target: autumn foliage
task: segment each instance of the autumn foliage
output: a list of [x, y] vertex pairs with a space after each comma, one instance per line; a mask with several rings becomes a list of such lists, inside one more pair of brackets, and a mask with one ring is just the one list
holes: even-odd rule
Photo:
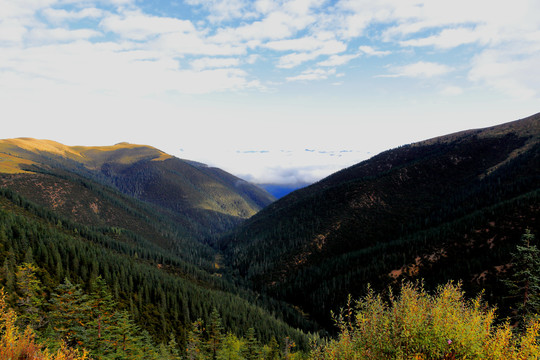
[[6, 295], [3, 289], [0, 289], [0, 359], [21, 359], [44, 360], [83, 360], [88, 359], [87, 352], [69, 348], [64, 344], [56, 352], [51, 353], [36, 341], [34, 331], [31, 327], [21, 330], [16, 324], [17, 316], [14, 310], [9, 308], [6, 302]]
[[363, 298], [354, 304], [350, 300], [348, 308], [343, 310], [336, 318], [340, 331], [338, 339], [316, 347], [312, 353], [313, 359], [435, 359], [448, 360], [452, 359], [523, 360], [540, 358], [540, 344], [538, 340], [540, 327], [540, 320], [537, 318], [530, 321], [524, 332], [516, 334], [508, 322], [497, 325], [495, 309], [487, 307], [479, 297], [473, 300], [466, 300], [460, 286], [452, 283], [439, 287], [434, 295], [428, 294], [421, 285], [404, 283], [398, 297], [390, 293], [387, 300], [371, 291]]

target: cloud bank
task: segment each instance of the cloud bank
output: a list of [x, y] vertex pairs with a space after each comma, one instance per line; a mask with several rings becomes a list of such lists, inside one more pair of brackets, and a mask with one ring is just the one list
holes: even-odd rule
[[[287, 137], [288, 144], [299, 143], [313, 149], [328, 149], [325, 139], [329, 138], [337, 144], [356, 149], [367, 148], [351, 134], [364, 132], [378, 120], [378, 113], [386, 111], [385, 124], [418, 134], [424, 127], [444, 131], [441, 125], [426, 121], [402, 125], [392, 119], [422, 106], [426, 115], [437, 112], [420, 100], [428, 96], [431, 104], [468, 110], [465, 98], [482, 100], [498, 97], [514, 101], [511, 106], [532, 108], [540, 103], [540, 23], [537, 18], [540, 4], [537, 0], [466, 0], [372, 0], [189, 0], [164, 2], [124, 0], [0, 0], [0, 105], [8, 121], [3, 130], [7, 136], [52, 137], [63, 132], [71, 139], [94, 135], [86, 143], [95, 144], [95, 138], [116, 142], [152, 136], [155, 145], [169, 150], [205, 141], [216, 147], [229, 146], [239, 149], [263, 149], [244, 145], [251, 139], [263, 139], [267, 153], [257, 153], [259, 164], [247, 162], [242, 169], [231, 164], [231, 169], [257, 182], [310, 182], [364, 158], [359, 150], [345, 162], [336, 154], [314, 152], [314, 159], [306, 159], [295, 153], [303, 162], [290, 163], [281, 152], [283, 133], [294, 130], [296, 135]], [[80, 134], [80, 124], [93, 124], [86, 134]], [[365, 134], [361, 141], [382, 148]], [[275, 160], [262, 164], [275, 154]]]

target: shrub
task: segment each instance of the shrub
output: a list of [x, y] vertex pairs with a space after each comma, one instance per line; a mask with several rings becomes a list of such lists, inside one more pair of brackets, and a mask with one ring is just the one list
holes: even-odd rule
[[80, 352], [78, 350], [67, 348], [64, 343], [56, 353], [51, 354], [38, 343], [36, 342], [34, 332], [31, 327], [27, 327], [24, 331], [21, 331], [16, 324], [17, 316], [13, 309], [9, 308], [6, 302], [6, 295], [3, 289], [0, 289], [0, 359], [21, 359], [44, 360], [84, 360], [88, 359], [86, 351]]
[[403, 283], [398, 297], [390, 293], [389, 300], [385, 301], [382, 296], [370, 290], [365, 297], [354, 304], [349, 299], [349, 305], [336, 319], [340, 332], [338, 338], [316, 348], [311, 354], [314, 359], [447, 359], [506, 359], [540, 359], [540, 347], [538, 341], [540, 322], [538, 316], [530, 322], [523, 333], [514, 334], [508, 322], [501, 325], [495, 325], [495, 309], [487, 307], [480, 296], [472, 300], [466, 300], [459, 284], [450, 283], [439, 287], [434, 295], [428, 294], [421, 285]]

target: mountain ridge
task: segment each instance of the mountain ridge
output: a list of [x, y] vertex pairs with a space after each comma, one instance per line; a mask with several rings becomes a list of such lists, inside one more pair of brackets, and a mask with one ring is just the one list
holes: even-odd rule
[[[334, 174], [310, 186], [296, 191], [273, 203], [251, 218], [222, 240], [221, 246], [231, 260], [231, 266], [236, 269], [258, 289], [302, 307], [307, 312], [328, 323], [329, 304], [341, 304], [349, 291], [358, 296], [367, 283], [388, 284], [395, 280], [388, 275], [394, 270], [414, 265], [416, 258], [427, 256], [439, 250], [443, 244], [461, 244], [459, 237], [485, 239], [472, 229], [473, 219], [479, 222], [474, 226], [488, 229], [493, 234], [503, 234], [492, 243], [496, 251], [475, 250], [482, 260], [474, 270], [456, 257], [456, 262], [470, 268], [470, 274], [464, 274], [454, 267], [453, 272], [465, 278], [470, 289], [475, 288], [469, 280], [473, 272], [482, 272], [495, 261], [503, 262], [511, 250], [511, 244], [516, 241], [527, 226], [536, 226], [538, 186], [540, 182], [539, 146], [540, 113], [524, 119], [483, 129], [470, 130], [435, 138], [389, 150]], [[429, 264], [438, 271], [439, 282], [452, 275], [436, 264]], [[503, 230], [505, 212], [515, 222]], [[491, 281], [481, 283], [494, 290], [494, 279], [490, 274]], [[454, 236], [448, 229], [455, 229]]]
[[[110, 146], [67, 146], [54, 141], [29, 138], [0, 139], [0, 171], [3, 184], [23, 189], [23, 195], [44, 205], [62, 210], [57, 204], [66, 204], [78, 197], [72, 192], [87, 193], [89, 188], [111, 187], [123, 194], [153, 206], [155, 211], [180, 224], [185, 235], [196, 239], [200, 233], [208, 242], [213, 237], [252, 215], [274, 200], [272, 196], [261, 189], [221, 170], [199, 166], [192, 162], [179, 159], [151, 146], [123, 142]], [[63, 214], [72, 216], [80, 210], [85, 211], [88, 219], [99, 215], [95, 204], [92, 211], [83, 209], [82, 204], [63, 208]], [[39, 192], [34, 191], [32, 183], [41, 188]], [[101, 220], [106, 223], [111, 223], [106, 215]], [[86, 198], [85, 203], [93, 204], [97, 203]], [[46, 192], [55, 200], [45, 199]], [[94, 183], [80, 187], [81, 183]]]

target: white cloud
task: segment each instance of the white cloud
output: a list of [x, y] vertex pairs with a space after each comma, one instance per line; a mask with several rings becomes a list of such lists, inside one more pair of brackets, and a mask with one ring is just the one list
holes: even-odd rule
[[474, 57], [468, 77], [471, 81], [478, 83], [484, 83], [512, 97], [519, 99], [531, 99], [540, 96], [538, 85], [540, 82], [540, 70], [538, 66], [540, 62], [540, 48], [524, 57], [523, 52], [519, 46], [517, 49], [493, 50], [486, 50]]
[[28, 38], [34, 41], [41, 41], [42, 43], [61, 42], [81, 40], [85, 40], [101, 36], [103, 35], [99, 32], [91, 29], [83, 29], [69, 30], [62, 28], [55, 28], [53, 29], [34, 29], [28, 34]]
[[316, 53], [293, 53], [280, 57], [277, 67], [282, 68], [289, 69], [297, 66], [303, 63], [314, 59], [320, 56]]
[[[11, 68], [12, 72], [19, 75], [12, 76], [10, 83], [3, 83], [4, 88], [19, 87], [23, 84], [29, 89], [42, 90], [50, 94], [65, 87], [86, 89], [85, 91], [98, 93], [105, 92], [113, 96], [121, 95], [138, 97], [165, 93], [171, 91], [182, 93], [206, 93], [216, 91], [235, 90], [258, 86], [256, 82], [249, 80], [246, 72], [239, 69], [214, 69], [180, 70], [178, 61], [159, 52], [140, 50], [129, 46], [110, 43], [100, 43], [94, 44], [84, 40], [71, 43], [36, 47], [24, 50], [14, 50], [0, 54], [0, 63]], [[38, 86], [41, 79], [47, 79], [49, 89]], [[37, 74], [35, 81], [23, 74]]]
[[359, 51], [366, 55], [371, 56], [383, 56], [390, 55], [391, 53], [391, 51], [381, 51], [377, 50], [370, 46], [359, 46]]
[[246, 53], [246, 46], [235, 44], [221, 43], [221, 44], [212, 42], [202, 34], [196, 33], [184, 33], [176, 32], [162, 35], [148, 43], [147, 46], [152, 49], [162, 52], [171, 56], [182, 56], [186, 54], [212, 56], [224, 56], [241, 55]]
[[55, 23], [66, 21], [70, 21], [79, 20], [86, 18], [99, 18], [104, 17], [105, 11], [94, 7], [89, 7], [76, 11], [68, 11], [64, 9], [48, 8], [44, 9], [42, 13], [47, 19]]
[[34, 17], [36, 12], [54, 3], [57, 0], [22, 0], [18, 1], [4, 0], [0, 0], [0, 42], [20, 44], [23, 40], [29, 29], [39, 23]]
[[10, 19], [0, 20], [0, 42], [7, 42], [16, 43], [21, 42], [24, 36], [27, 32], [27, 28], [20, 22], [16, 20]]
[[58, 0], [19, 0], [15, 1], [9, 0], [0, 0], [0, 13], [3, 19], [14, 18], [23, 19], [27, 19], [33, 16], [35, 12], [39, 10], [50, 6], [56, 3]]
[[301, 38], [292, 39], [273, 41], [268, 42], [263, 46], [272, 50], [281, 51], [316, 51], [322, 49], [335, 47], [343, 49], [344, 43], [333, 39], [321, 39], [313, 37], [303, 37]]
[[302, 38], [269, 42], [264, 46], [273, 50], [284, 51], [292, 50], [296, 52], [282, 56], [279, 60], [278, 67], [283, 68], [293, 68], [303, 63], [314, 59], [322, 55], [327, 55], [340, 53], [346, 50], [347, 46], [345, 43], [331, 38], [325, 38], [306, 37]]
[[425, 62], [421, 61], [419, 62], [402, 66], [390, 67], [392, 74], [384, 75], [379, 75], [379, 77], [396, 77], [429, 78], [437, 76], [440, 76], [452, 71], [453, 69], [447, 65], [430, 62]]
[[451, 28], [442, 30], [439, 34], [423, 38], [413, 39], [399, 42], [403, 46], [411, 46], [415, 47], [428, 46], [433, 46], [444, 49], [454, 48], [455, 47], [466, 44], [470, 44], [480, 42], [487, 43], [490, 39], [480, 27], [475, 29], [469, 28]]
[[190, 20], [182, 20], [174, 18], [152, 16], [144, 14], [139, 11], [130, 11], [120, 15], [112, 15], [108, 16], [102, 20], [100, 26], [106, 31], [114, 32], [127, 39], [140, 40], [145, 40], [153, 36], [170, 33], [191, 33], [195, 32], [195, 28]]
[[463, 89], [461, 87], [455, 86], [446, 86], [441, 90], [441, 94], [448, 96], [457, 96], [462, 94], [463, 93]]
[[286, 78], [287, 81], [303, 81], [322, 80], [327, 79], [329, 76], [337, 74], [335, 69], [309, 69], [304, 71], [300, 74], [296, 76]]
[[271, 0], [256, 0], [254, 3], [254, 7], [257, 12], [263, 14], [267, 14], [273, 11], [277, 10], [277, 9], [279, 5], [280, 4], [275, 1]]
[[256, 54], [250, 54], [245, 60], [246, 63], [248, 64], [252, 64], [256, 63], [256, 62], [260, 57], [260, 55]]
[[224, 68], [237, 66], [241, 63], [238, 58], [210, 58], [206, 57], [204, 58], [200, 58], [195, 60], [191, 62], [191, 66], [196, 70], [200, 70], [210, 68]]
[[350, 55], [333, 55], [331, 56], [326, 60], [317, 63], [318, 66], [331, 67], [339, 66], [344, 65], [350, 61], [360, 56], [357, 54], [352, 54]]
[[263, 41], [264, 40], [283, 39], [292, 36], [297, 32], [304, 29], [315, 21], [315, 18], [309, 15], [297, 16], [280, 11], [276, 11], [269, 14], [261, 20], [256, 21], [236, 27], [232, 27], [222, 28], [217, 31], [216, 35], [209, 39], [218, 43], [238, 43], [253, 40]]

